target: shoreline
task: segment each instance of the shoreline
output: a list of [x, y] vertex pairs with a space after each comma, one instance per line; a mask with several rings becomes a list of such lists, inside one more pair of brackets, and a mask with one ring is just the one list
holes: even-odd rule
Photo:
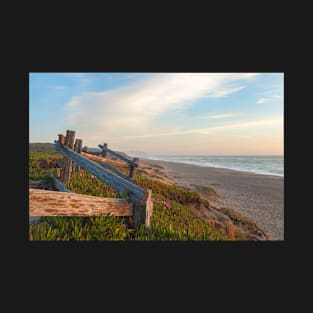
[[[172, 181], [177, 185], [187, 188], [209, 198], [210, 202], [215, 206], [219, 208], [227, 207], [234, 210], [250, 218], [262, 229], [268, 234], [271, 240], [284, 240], [284, 176], [264, 174], [218, 167], [210, 167], [186, 163], [147, 159], [142, 158], [142, 163], [146, 168], [157, 167], [161, 176], [163, 173], [168, 182]], [[208, 197], [208, 190], [213, 190], [216, 196]]]
[[216, 166], [210, 165], [211, 166], [206, 165], [202, 165], [193, 163], [184, 162], [170, 161], [155, 159], [148, 159], [142, 158], [142, 160], [149, 161], [154, 161], [159, 162], [157, 161], [163, 162], [176, 163], [190, 165], [198, 166], [208, 168], [212, 168], [229, 170], [239, 172], [244, 172], [252, 174], [262, 175], [269, 176], [281, 177], [284, 178], [284, 174], [280, 174], [265, 172], [259, 172], [246, 170], [233, 168], [224, 167], [220, 166]]

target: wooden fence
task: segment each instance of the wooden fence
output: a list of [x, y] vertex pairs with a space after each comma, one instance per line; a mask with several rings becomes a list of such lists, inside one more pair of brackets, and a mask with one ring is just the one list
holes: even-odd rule
[[[98, 146], [102, 151], [102, 157], [106, 157], [107, 152], [108, 153], [117, 158], [125, 162], [129, 165], [130, 169], [130, 172], [128, 177], [132, 180], [133, 180], [135, 173], [135, 171], [138, 166], [139, 158], [133, 158], [133, 160], [131, 160], [120, 154], [112, 150], [107, 147], [108, 145], [109, 144], [105, 143], [102, 145], [99, 144]], [[105, 164], [101, 164], [104, 166], [105, 166]], [[122, 177], [125, 176], [124, 174]], [[124, 177], [125, 178], [128, 176]]]
[[[135, 170], [138, 167], [139, 159], [135, 158], [131, 160], [120, 154], [112, 150], [107, 148], [107, 144], [99, 145], [102, 150], [102, 162], [99, 164], [91, 160], [98, 157], [83, 152], [81, 139], [75, 139], [75, 131], [67, 130], [66, 135], [59, 135], [59, 140], [55, 142], [55, 147], [64, 157], [62, 170], [56, 169], [55, 175], [50, 175], [57, 189], [62, 192], [30, 190], [30, 215], [35, 216], [82, 216], [105, 215], [111, 214], [117, 216], [128, 216], [133, 217], [134, 226], [137, 228], [144, 224], [147, 230], [150, 228], [150, 223], [153, 207], [151, 198], [152, 194], [151, 189], [144, 189], [136, 185], [133, 181]], [[70, 181], [71, 172], [78, 171], [81, 167], [112, 188], [120, 193], [128, 195], [126, 199], [120, 199], [97, 197], [84, 195], [80, 195], [73, 193], [62, 184]], [[104, 161], [107, 153], [127, 163], [130, 168], [130, 172], [128, 176], [122, 173], [112, 165]]]

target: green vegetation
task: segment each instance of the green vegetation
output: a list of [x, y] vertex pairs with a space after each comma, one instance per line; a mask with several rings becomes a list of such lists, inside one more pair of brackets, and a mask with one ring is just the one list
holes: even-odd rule
[[[125, 218], [112, 216], [87, 218], [85, 217], [49, 217], [45, 218], [43, 223], [36, 225], [30, 225], [29, 230], [29, 236], [30, 240], [227, 240], [227, 238], [218, 231], [193, 214], [189, 207], [197, 205], [204, 202], [197, 193], [193, 192], [136, 175], [135, 179], [135, 183], [145, 188], [151, 188], [153, 197], [153, 214], [151, 220], [151, 229], [149, 233], [146, 233], [143, 227], [136, 231], [126, 226]], [[123, 198], [127, 195], [121, 195], [82, 169], [80, 172], [72, 174], [71, 180], [66, 187], [77, 193], [98, 196]], [[30, 152], [29, 161], [29, 178], [34, 179], [48, 179], [48, 175], [53, 169], [44, 169], [40, 168], [41, 160], [48, 160], [51, 162], [62, 159], [62, 156], [53, 152]]]
[[48, 153], [46, 152], [30, 152], [29, 155], [29, 179], [37, 180], [42, 179], [48, 179], [48, 177], [49, 173], [53, 173], [54, 172], [54, 168], [49, 168], [48, 165], [54, 162], [59, 162], [62, 160], [63, 156], [60, 154], [52, 150], [52, 151]]
[[135, 183], [144, 188], [148, 188], [153, 190], [153, 194], [157, 194], [160, 198], [165, 199], [174, 200], [179, 203], [185, 205], [192, 204], [190, 203], [196, 204], [200, 204], [202, 200], [200, 196], [196, 193], [182, 188], [179, 188], [175, 186], [167, 185], [158, 181], [145, 178], [136, 175], [135, 179]]
[[71, 174], [71, 179], [69, 183], [65, 184], [66, 187], [76, 193], [102, 197], [113, 198], [125, 198], [107, 185], [102, 182], [94, 176], [84, 170], [80, 170], [80, 172], [74, 173]]
[[126, 237], [130, 238], [131, 232], [126, 230], [126, 226], [119, 221], [116, 217], [108, 216], [106, 217], [96, 217], [92, 218], [76, 217], [46, 217], [44, 223], [39, 224], [34, 226], [30, 226], [29, 237], [30, 235], [30, 240], [122, 240], [127, 239]]

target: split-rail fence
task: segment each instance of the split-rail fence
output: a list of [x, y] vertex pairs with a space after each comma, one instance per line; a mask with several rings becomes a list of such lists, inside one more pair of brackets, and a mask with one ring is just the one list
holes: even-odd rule
[[[130, 159], [123, 155], [108, 148], [108, 144], [99, 145], [102, 151], [100, 156], [91, 155], [83, 151], [81, 139], [75, 139], [75, 131], [67, 130], [66, 135], [58, 135], [58, 139], [54, 145], [56, 150], [60, 152], [64, 156], [62, 168], [57, 168], [54, 174], [49, 175], [58, 191], [53, 191], [33, 189], [29, 189], [30, 216], [103, 216], [107, 215], [122, 216], [128, 216], [136, 229], [145, 224], [146, 231], [150, 229], [150, 221], [153, 209], [151, 189], [144, 189], [134, 183], [134, 177], [136, 169], [139, 165], [139, 158]], [[108, 198], [77, 194], [66, 188], [63, 184], [70, 181], [71, 173], [80, 170], [80, 167], [93, 175], [119, 193], [127, 195], [126, 199]], [[129, 175], [125, 175], [112, 165], [107, 162], [107, 153], [127, 163], [130, 170]]]

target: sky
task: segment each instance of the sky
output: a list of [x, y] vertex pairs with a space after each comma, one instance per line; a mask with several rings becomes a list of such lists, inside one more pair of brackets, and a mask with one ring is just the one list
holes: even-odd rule
[[66, 134], [67, 129], [76, 131], [76, 138], [83, 139], [83, 146], [96, 147], [100, 144], [107, 143], [109, 148], [127, 153], [135, 151], [156, 154], [195, 155], [283, 155], [284, 145], [283, 125], [284, 121], [284, 73], [279, 73], [29, 73], [29, 142], [53, 142], [58, 139], [58, 134]]

